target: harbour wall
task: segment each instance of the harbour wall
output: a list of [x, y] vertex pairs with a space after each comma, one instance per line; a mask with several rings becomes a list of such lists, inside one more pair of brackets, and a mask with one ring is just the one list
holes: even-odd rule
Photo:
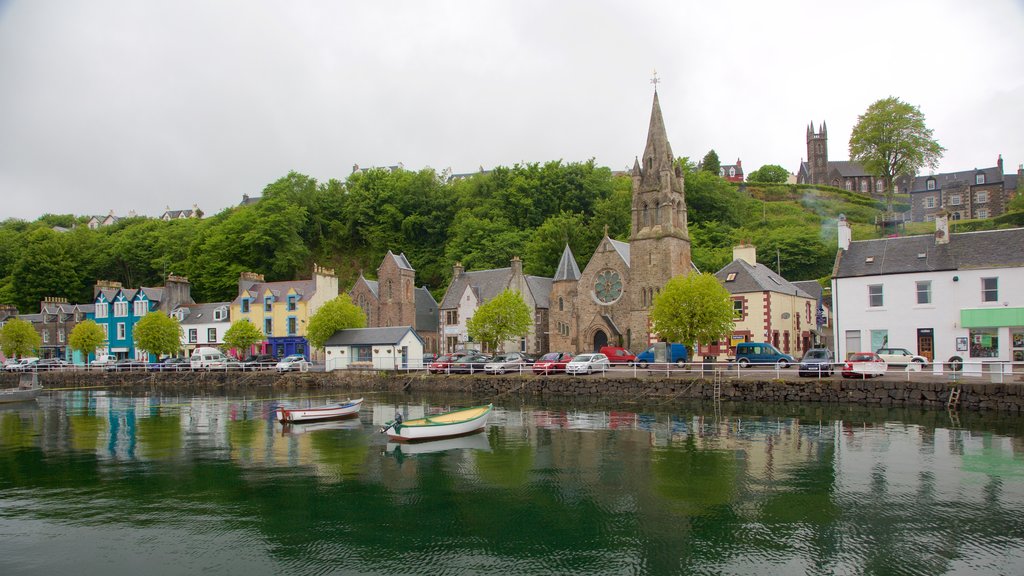
[[[607, 400], [714, 400], [715, 384], [711, 378], [663, 376], [598, 376], [570, 377], [563, 375], [544, 377], [529, 375], [429, 375], [424, 373], [336, 372], [317, 372], [278, 374], [272, 371], [245, 373], [192, 372], [176, 373], [108, 373], [74, 371], [61, 373], [40, 373], [39, 382], [49, 389], [96, 388], [141, 393], [171, 390], [199, 395], [236, 392], [258, 387], [270, 387], [284, 391], [308, 389], [403, 392], [458, 392], [486, 398], [508, 395], [580, 397]], [[960, 387], [959, 409], [1021, 413], [1024, 409], [1024, 383], [1015, 381], [1006, 383], [931, 381], [908, 381], [884, 378], [867, 380], [827, 379], [771, 379], [746, 376], [742, 378], [723, 378], [720, 382], [721, 401], [827, 403], [884, 406], [919, 406], [945, 409], [952, 388]], [[3, 387], [17, 386], [18, 375], [3, 374], [0, 378]]]

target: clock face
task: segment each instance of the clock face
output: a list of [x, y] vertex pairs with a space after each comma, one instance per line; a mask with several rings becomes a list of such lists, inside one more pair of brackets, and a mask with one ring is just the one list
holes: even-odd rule
[[622, 283], [619, 274], [613, 270], [606, 270], [598, 273], [595, 285], [595, 293], [599, 301], [603, 303], [610, 303], [618, 299], [622, 293]]

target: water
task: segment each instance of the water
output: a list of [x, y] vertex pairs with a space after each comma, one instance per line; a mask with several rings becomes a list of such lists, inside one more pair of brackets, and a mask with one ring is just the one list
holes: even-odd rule
[[[490, 574], [1023, 574], [1024, 565], [1024, 427], [1017, 418], [964, 414], [962, 423], [942, 412], [757, 405], [586, 405], [498, 398], [487, 433], [442, 443], [395, 447], [375, 430], [399, 408], [408, 417], [481, 403], [479, 398], [368, 395], [358, 420], [283, 430], [271, 420], [271, 392], [251, 397], [122, 396], [70, 391], [41, 399], [37, 405], [0, 406], [0, 574]], [[291, 400], [319, 405], [323, 396]]]

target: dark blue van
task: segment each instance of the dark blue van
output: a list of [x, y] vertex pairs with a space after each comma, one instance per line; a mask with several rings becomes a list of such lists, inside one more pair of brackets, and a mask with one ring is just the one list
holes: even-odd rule
[[766, 343], [748, 342], [738, 343], [736, 349], [736, 363], [742, 368], [752, 365], [776, 365], [780, 368], [786, 368], [794, 363], [793, 357], [778, 350], [773, 345]]
[[685, 345], [677, 343], [656, 342], [636, 356], [634, 363], [641, 368], [645, 368], [652, 364], [660, 364], [673, 363], [680, 367], [684, 367], [688, 361], [687, 350]]

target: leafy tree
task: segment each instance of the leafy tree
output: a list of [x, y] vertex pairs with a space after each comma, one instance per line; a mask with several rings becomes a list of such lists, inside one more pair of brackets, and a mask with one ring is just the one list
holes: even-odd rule
[[233, 322], [223, 335], [223, 342], [227, 348], [242, 351], [246, 351], [250, 350], [251, 346], [265, 340], [265, 336], [262, 331], [246, 319], [241, 319]]
[[1008, 202], [1007, 207], [1007, 211], [1024, 211], [1024, 193], [1019, 190], [1022, 185], [1024, 185], [1024, 182], [1018, 182], [1018, 193]]
[[786, 183], [789, 176], [789, 171], [778, 165], [770, 165], [764, 165], [760, 168], [748, 174], [746, 179], [750, 182], [777, 183], [781, 184]]
[[101, 326], [91, 319], [87, 319], [77, 324], [71, 331], [68, 337], [68, 343], [71, 348], [81, 352], [86, 358], [90, 355], [106, 341], [106, 337]]
[[69, 262], [63, 236], [47, 228], [40, 228], [28, 234], [23, 240], [26, 244], [11, 271], [12, 284], [19, 288], [18, 296], [14, 303], [23, 310], [36, 308], [46, 296], [74, 297], [78, 291], [77, 278], [74, 271], [74, 263]]
[[336, 332], [340, 330], [355, 328], [361, 328], [366, 326], [366, 319], [365, 314], [361, 308], [352, 303], [348, 294], [341, 294], [335, 298], [321, 306], [309, 320], [306, 336], [312, 347], [322, 349], [327, 340]]
[[729, 336], [734, 328], [732, 301], [729, 293], [712, 274], [706, 272], [700, 274], [694, 273], [673, 277], [663, 288], [654, 300], [650, 315], [654, 329], [661, 337], [669, 341], [682, 343], [687, 346], [692, 357], [693, 345], [707, 344]]
[[849, 144], [850, 159], [861, 163], [866, 172], [884, 180], [888, 208], [891, 212], [894, 193], [894, 181], [901, 176], [915, 176], [922, 167], [935, 169], [945, 149], [933, 137], [933, 131], [926, 126], [924, 116], [918, 107], [901, 101], [893, 96], [875, 101], [864, 114], [860, 115], [851, 133]]
[[556, 270], [563, 248], [568, 243], [574, 254], [581, 254], [589, 244], [589, 231], [585, 228], [583, 214], [570, 214], [564, 212], [550, 217], [539, 227], [535, 231], [525, 248], [524, 272], [531, 274], [551, 277]]
[[41, 338], [30, 322], [16, 318], [6, 321], [0, 332], [0, 349], [6, 357], [22, 357], [36, 354], [41, 344]]
[[137, 348], [158, 356], [176, 354], [181, 348], [181, 329], [177, 319], [156, 311], [152, 311], [142, 317], [135, 325], [133, 329], [133, 336]]
[[703, 158], [701, 165], [701, 170], [718, 176], [721, 170], [721, 164], [717, 154], [712, 148]]
[[525, 336], [529, 331], [532, 325], [532, 317], [528, 306], [519, 293], [510, 289], [506, 289], [492, 300], [481, 305], [467, 322], [468, 334], [472, 339], [483, 343], [488, 350], [496, 351], [501, 344], [513, 338]]

